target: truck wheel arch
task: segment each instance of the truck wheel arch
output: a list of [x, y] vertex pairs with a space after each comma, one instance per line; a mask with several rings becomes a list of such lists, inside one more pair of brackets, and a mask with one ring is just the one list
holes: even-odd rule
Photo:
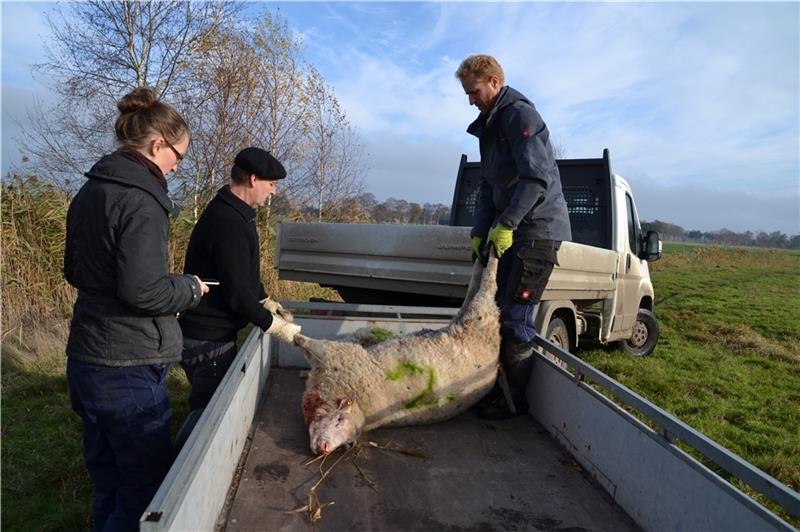
[[552, 300], [541, 302], [535, 318], [535, 326], [540, 335], [546, 337], [550, 323], [553, 319], [557, 318], [561, 319], [566, 326], [569, 334], [569, 350], [572, 351], [577, 345], [577, 336], [576, 331], [578, 330], [577, 317], [577, 313], [575, 305], [570, 300]]

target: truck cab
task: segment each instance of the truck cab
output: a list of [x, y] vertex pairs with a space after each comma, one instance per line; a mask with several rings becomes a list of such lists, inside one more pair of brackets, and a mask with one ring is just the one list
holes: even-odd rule
[[[661, 242], [657, 231], [643, 233], [631, 186], [625, 179], [611, 170], [609, 152], [606, 148], [601, 159], [575, 159], [557, 161], [568, 206], [573, 234], [572, 242], [564, 243], [559, 254], [560, 265], [556, 267], [537, 311], [536, 326], [551, 341], [567, 350], [574, 350], [581, 341], [598, 340], [602, 343], [616, 342], [619, 347], [633, 355], [643, 356], [652, 352], [658, 340], [658, 323], [653, 313], [654, 291], [649, 273], [648, 263], [661, 257]], [[557, 289], [570, 279], [577, 289], [564, 295]]]
[[614, 175], [614, 200], [618, 210], [624, 212], [626, 224], [620, 223], [616, 226], [614, 246], [620, 257], [617, 269], [618, 286], [614, 306], [614, 319], [610, 326], [609, 339], [631, 340], [622, 344], [623, 348], [629, 347], [633, 354], [648, 342], [647, 320], [656, 321], [653, 314], [654, 292], [649, 273], [648, 262], [658, 260], [661, 255], [661, 242], [654, 230], [643, 236], [631, 186], [624, 178]]

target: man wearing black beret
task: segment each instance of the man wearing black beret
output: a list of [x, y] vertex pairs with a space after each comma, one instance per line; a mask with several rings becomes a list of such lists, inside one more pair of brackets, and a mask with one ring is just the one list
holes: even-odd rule
[[208, 403], [236, 354], [235, 340], [239, 331], [251, 322], [280, 340], [290, 343], [301, 328], [294, 324], [291, 314], [267, 296], [260, 277], [260, 247], [255, 221], [257, 208], [263, 206], [275, 192], [277, 181], [286, 177], [286, 171], [276, 158], [262, 148], [248, 147], [237, 153], [232, 167], [230, 183], [219, 190], [202, 214], [192, 232], [186, 254], [184, 270], [205, 280], [212, 279], [218, 281], [197, 307], [182, 314], [179, 320], [184, 336], [184, 346], [181, 363], [192, 387], [189, 402], [192, 410], [202, 410]]

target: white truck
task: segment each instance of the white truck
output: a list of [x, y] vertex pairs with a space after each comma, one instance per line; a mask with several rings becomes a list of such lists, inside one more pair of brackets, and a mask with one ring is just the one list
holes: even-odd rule
[[[607, 148], [600, 159], [559, 160], [558, 164], [573, 233], [573, 241], [563, 243], [558, 253], [558, 261], [539, 305], [535, 322], [538, 331], [545, 331], [548, 339], [568, 350], [574, 350], [582, 339], [596, 339], [603, 343], [617, 341], [622, 348], [635, 355], [647, 355], [655, 348], [658, 337], [658, 323], [653, 312], [654, 294], [647, 263], [661, 257], [661, 243], [656, 231], [642, 232], [632, 189], [625, 179], [612, 172]], [[278, 230], [275, 264], [281, 279], [307, 281], [336, 288], [346, 302], [364, 303], [459, 306], [465, 294], [471, 268], [470, 228], [477, 200], [480, 163], [470, 162], [462, 155], [459, 166], [449, 226], [372, 224], [280, 223]]]
[[[470, 412], [436, 425], [375, 430], [365, 435], [361, 451], [329, 456], [324, 463], [313, 461], [300, 405], [307, 365], [300, 351], [253, 329], [140, 521], [142, 531], [266, 530], [371, 531], [586, 530], [721, 531], [795, 530], [793, 523], [800, 523], [800, 495], [562, 348], [589, 334], [605, 341], [631, 336], [632, 324], [643, 309], [651, 309], [653, 294], [644, 259], [658, 257], [658, 235], [640, 237], [633, 198], [625, 181], [611, 174], [606, 153], [602, 161], [575, 163], [596, 168], [602, 197], [586, 193], [583, 210], [571, 209], [576, 242], [564, 246], [559, 254], [560, 266], [548, 288], [539, 323], [562, 323], [567, 330], [558, 346], [539, 336], [535, 339], [543, 354], [535, 356], [528, 389], [529, 415], [496, 422], [485, 421]], [[329, 240], [321, 224], [307, 224], [308, 232], [288, 223], [280, 228], [279, 265], [283, 277], [312, 275], [351, 297], [378, 293], [380, 304], [354, 303], [284, 302], [308, 336], [330, 339], [366, 327], [379, 327], [399, 334], [447, 325], [456, 307], [397, 306], [401, 302], [456, 300], [463, 294], [470, 259], [464, 227], [439, 227], [430, 233], [414, 231], [425, 228], [357, 226], [360, 253], [341, 252], [353, 243]], [[599, 220], [584, 226], [574, 223], [576, 214]], [[414, 294], [410, 300], [393, 300], [404, 293]], [[423, 247], [425, 254], [401, 250]]]

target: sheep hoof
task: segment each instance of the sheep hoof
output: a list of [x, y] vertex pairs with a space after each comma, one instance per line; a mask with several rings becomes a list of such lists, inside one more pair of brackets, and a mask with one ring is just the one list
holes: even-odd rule
[[294, 343], [303, 350], [305, 358], [306, 358], [312, 368], [321, 363], [325, 356], [325, 346], [323, 342], [297, 333], [294, 338]]

